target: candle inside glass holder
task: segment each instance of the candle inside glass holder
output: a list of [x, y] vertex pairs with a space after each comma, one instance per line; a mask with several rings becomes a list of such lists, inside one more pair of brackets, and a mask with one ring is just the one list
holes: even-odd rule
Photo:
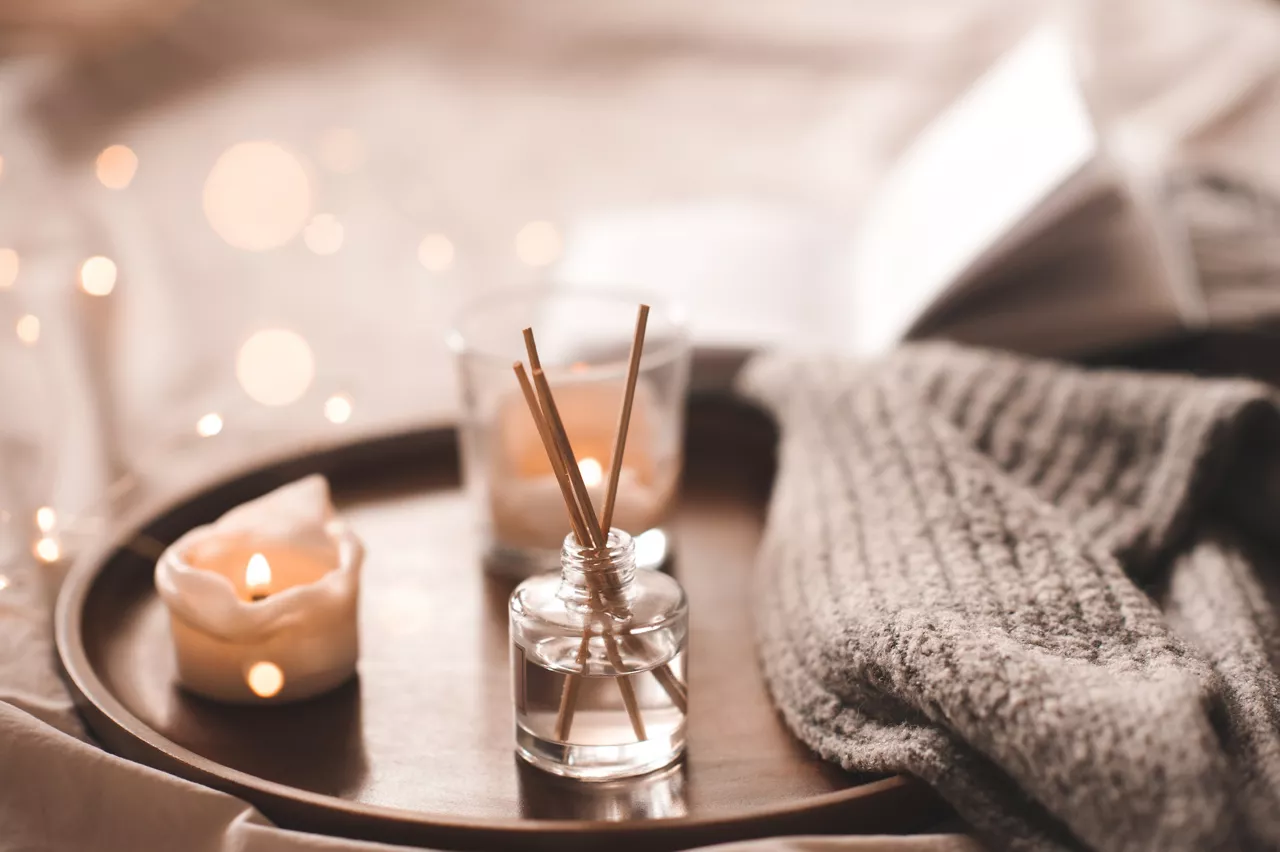
[[[521, 329], [536, 324], [547, 378], [554, 384], [565, 430], [578, 455], [578, 466], [593, 499], [600, 499], [607, 481], [632, 336], [638, 294], [605, 290], [548, 287], [491, 293], [466, 308], [458, 319], [450, 342], [456, 354], [464, 402], [460, 428], [465, 483], [478, 511], [488, 570], [520, 578], [558, 566], [560, 546], [568, 521], [558, 486], [537, 432], [511, 379], [511, 363], [523, 356]], [[673, 312], [656, 307], [650, 313], [648, 341], [641, 364], [615, 511], [615, 524], [636, 532], [637, 565], [653, 569], [668, 559], [668, 539], [663, 528], [673, 507], [682, 461], [683, 419], [691, 354], [683, 324]]]
[[[494, 537], [506, 546], [543, 550], [558, 549], [566, 520], [559, 489], [538, 434], [518, 393], [503, 401], [496, 423], [495, 447], [489, 459], [489, 508]], [[672, 508], [679, 472], [679, 457], [655, 457], [650, 450], [654, 443], [650, 424], [654, 418], [653, 403], [646, 388], [638, 386], [631, 424], [631, 440], [624, 455], [615, 513], [618, 526], [640, 530], [660, 528]], [[579, 451], [578, 467], [594, 503], [602, 503], [622, 385], [621, 381], [562, 386], [557, 396], [569, 439]]]

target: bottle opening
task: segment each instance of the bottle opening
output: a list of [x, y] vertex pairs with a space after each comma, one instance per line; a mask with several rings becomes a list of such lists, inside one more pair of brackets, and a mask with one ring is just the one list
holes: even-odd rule
[[609, 531], [604, 552], [580, 544], [571, 532], [564, 540], [561, 553], [562, 576], [558, 596], [570, 606], [584, 613], [591, 612], [612, 617], [617, 620], [625, 620], [630, 617], [630, 607], [634, 594], [634, 581], [636, 566], [634, 539], [626, 532], [615, 527]]

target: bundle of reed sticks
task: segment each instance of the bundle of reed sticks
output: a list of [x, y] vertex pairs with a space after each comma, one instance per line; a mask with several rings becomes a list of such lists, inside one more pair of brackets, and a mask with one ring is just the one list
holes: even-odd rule
[[[523, 330], [532, 383], [523, 363], [517, 360], [513, 368], [547, 454], [567, 508], [571, 529], [579, 545], [588, 550], [586, 574], [589, 604], [598, 617], [593, 621], [601, 626], [606, 657], [618, 675], [616, 679], [635, 737], [640, 741], [647, 739], [643, 720], [632, 683], [624, 675], [623, 651], [630, 651], [633, 636], [613, 633], [614, 618], [628, 613], [609, 612], [605, 591], [615, 579], [607, 575], [612, 569], [608, 553], [608, 542], [650, 308], [642, 304], [639, 308], [602, 510], [598, 520], [542, 366], [531, 327]], [[556, 722], [556, 738], [563, 742], [569, 739], [582, 675], [569, 673], [564, 684]], [[687, 689], [668, 665], [664, 664], [653, 670], [657, 681], [682, 713], [687, 711]], [[579, 671], [585, 670], [593, 634], [593, 622], [585, 623], [576, 661]]]

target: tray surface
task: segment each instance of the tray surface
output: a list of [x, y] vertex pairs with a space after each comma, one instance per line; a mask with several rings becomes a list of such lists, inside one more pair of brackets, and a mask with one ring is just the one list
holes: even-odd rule
[[[618, 847], [669, 848], [782, 832], [879, 831], [925, 826], [941, 812], [937, 801], [920, 784], [903, 779], [854, 777], [818, 759], [791, 737], [772, 708], [755, 662], [749, 607], [749, 573], [759, 539], [772, 471], [772, 432], [760, 415], [724, 401], [704, 401], [691, 408], [687, 470], [674, 522], [675, 573], [685, 586], [691, 603], [691, 707], [688, 757], [670, 770], [636, 780], [602, 785], [562, 781], [527, 767], [514, 757], [505, 602], [514, 584], [482, 574], [471, 508], [460, 490], [453, 434], [445, 429], [374, 439], [261, 467], [159, 506], [142, 531], [83, 559], [68, 580], [59, 606], [58, 637], [62, 659], [92, 727], [113, 751], [243, 796], [282, 826], [344, 835], [461, 848], [590, 848], [606, 836]], [[326, 696], [302, 704], [268, 707], [226, 707], [176, 689], [166, 613], [151, 586], [155, 541], [165, 542], [255, 495], [313, 470], [329, 474], [338, 507], [368, 546], [361, 600], [359, 679]]]

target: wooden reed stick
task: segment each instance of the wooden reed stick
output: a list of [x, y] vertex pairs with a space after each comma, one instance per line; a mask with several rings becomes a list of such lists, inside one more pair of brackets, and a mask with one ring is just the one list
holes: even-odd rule
[[[592, 547], [600, 558], [605, 558], [607, 550], [607, 536], [601, 532], [596, 516], [548, 383], [540, 364], [532, 329], [527, 327], [524, 331], [525, 343], [533, 373], [533, 380], [541, 411], [568, 477]], [[614, 635], [606, 627], [601, 636], [609, 658], [619, 676], [616, 680], [635, 735], [639, 741], [645, 741], [647, 737], [632, 683], [624, 676], [622, 659]], [[593, 572], [587, 571], [588, 579]]]
[[653, 670], [656, 679], [676, 707], [683, 713], [687, 713], [688, 702], [687, 697], [687, 689], [671, 669], [669, 664], [663, 664]]
[[607, 546], [607, 538], [602, 532], [591, 503], [590, 498], [549, 385], [539, 361], [532, 329], [526, 327], [524, 335], [539, 404], [569, 478], [578, 508], [582, 515], [589, 541], [583, 543], [600, 551], [603, 556]]
[[518, 381], [560, 488], [568, 513], [572, 530], [580, 545], [586, 545], [588, 539], [585, 525], [577, 506], [571, 484], [547, 422], [542, 412], [533, 387], [523, 364], [517, 361], [512, 365]]
[[[638, 310], [633, 340], [629, 356], [627, 377], [620, 409], [610, 471], [600, 523], [606, 536], [611, 527], [636, 388], [650, 309], [649, 305], [641, 304]], [[687, 690], [667, 664], [654, 669], [655, 677], [668, 696], [681, 712], [687, 712]]]
[[627, 378], [618, 420], [615, 442], [603, 507], [601, 513], [600, 524], [606, 535], [611, 528], [624, 453], [629, 427], [648, 318], [650, 309], [648, 305], [640, 304], [638, 312], [634, 335], [629, 357]]
[[[579, 544], [584, 546], [588, 539], [584, 522], [577, 506], [565, 466], [541, 409], [523, 363], [515, 362], [513, 368], [558, 483], [569, 515], [571, 527]], [[569, 673], [564, 683], [555, 727], [557, 739], [567, 741], [571, 729], [581, 682], [580, 676]], [[584, 666], [588, 657], [591, 628], [588, 624], [584, 626], [582, 639], [576, 660], [580, 669]]]
[[[571, 732], [582, 676], [570, 673], [566, 676], [557, 713], [555, 732], [558, 740], [566, 743]], [[584, 669], [589, 656], [591, 631], [589, 625], [585, 627], [576, 660], [579, 670]]]
[[[534, 421], [558, 483], [569, 515], [571, 527], [580, 546], [588, 540], [584, 523], [576, 503], [563, 460], [558, 451], [523, 364], [517, 361], [513, 367], [531, 415]], [[578, 675], [570, 673], [566, 676], [556, 720], [556, 737], [562, 741], [567, 741], [571, 728], [581, 681]], [[583, 628], [583, 636], [577, 657], [578, 668], [584, 667], [588, 656], [591, 633], [590, 623]]]

